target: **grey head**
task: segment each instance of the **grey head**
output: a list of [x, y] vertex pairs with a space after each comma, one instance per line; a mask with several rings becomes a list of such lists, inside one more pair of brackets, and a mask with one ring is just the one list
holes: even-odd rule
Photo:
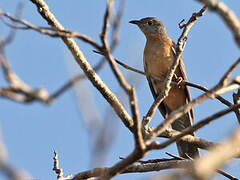
[[136, 24], [146, 36], [155, 34], [166, 35], [167, 35], [166, 30], [162, 22], [159, 20], [153, 17], [145, 17], [147, 18], [143, 18], [139, 20], [135, 20], [129, 21], [129, 23]]

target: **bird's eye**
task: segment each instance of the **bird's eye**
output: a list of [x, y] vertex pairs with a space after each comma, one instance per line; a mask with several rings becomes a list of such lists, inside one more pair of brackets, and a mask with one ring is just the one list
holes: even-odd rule
[[152, 21], [148, 21], [148, 25], [150, 26], [154, 24], [153, 23]]

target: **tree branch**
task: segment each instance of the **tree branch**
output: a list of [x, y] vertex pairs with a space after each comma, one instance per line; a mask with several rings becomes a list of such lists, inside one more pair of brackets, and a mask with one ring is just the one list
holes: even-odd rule
[[[99, 91], [112, 107], [116, 113], [120, 118], [127, 128], [131, 129], [133, 125], [133, 123], [132, 119], [127, 112], [116, 96], [116, 95], [111, 92], [110, 90], [104, 83], [101, 79], [95, 72], [84, 56], [75, 42], [72, 38], [61, 37], [63, 41], [71, 52], [77, 62], [84, 72], [88, 78], [92, 83]], [[46, 3], [42, 0], [31, 0], [31, 2], [35, 4], [40, 14], [48, 23], [53, 28], [60, 30], [64, 30], [63, 26], [59, 23], [55, 17], [50, 11]]]
[[[186, 135], [190, 134], [203, 127], [208, 124], [214, 120], [215, 120], [231, 112], [240, 107], [240, 104], [237, 104], [218, 112], [202, 120], [193, 126], [185, 129], [177, 135], [162, 143], [156, 146], [156, 149], [162, 149], [166, 147], [177, 140], [178, 140]], [[209, 145], [209, 142], [204, 142], [204, 140], [201, 144], [208, 149], [210, 144], [210, 147], [217, 144], [210, 143]], [[240, 154], [240, 150], [239, 148], [239, 152]]]
[[228, 161], [235, 157], [239, 157], [240, 155], [240, 129], [238, 128], [232, 137], [224, 143], [215, 147], [208, 153], [198, 160], [197, 159], [192, 168], [192, 176], [197, 179], [199, 178], [203, 179], [207, 179], [211, 177], [217, 168], [221, 167], [223, 165]]

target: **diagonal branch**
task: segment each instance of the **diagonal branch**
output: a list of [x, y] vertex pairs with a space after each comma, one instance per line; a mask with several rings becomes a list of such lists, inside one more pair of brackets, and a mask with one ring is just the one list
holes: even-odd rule
[[234, 133], [231, 138], [224, 143], [213, 148], [210, 152], [206, 154], [195, 162], [191, 169], [192, 175], [194, 178], [199, 179], [197, 178], [204, 179], [208, 179], [212, 176], [216, 169], [220, 167], [226, 163], [228, 161], [235, 157], [239, 157], [240, 155], [240, 130], [238, 127]]
[[146, 146], [145, 146], [143, 138], [141, 125], [140, 121], [140, 117], [139, 113], [137, 100], [135, 88], [134, 90], [133, 86], [131, 92], [133, 93], [130, 96], [130, 105], [133, 118], [134, 124], [133, 132], [135, 140], [135, 145], [138, 150], [141, 151], [145, 150]]
[[[96, 73], [86, 59], [73, 39], [71, 38], [62, 37], [63, 41], [71, 52], [77, 62], [84, 72], [88, 78], [92, 83], [99, 91], [112, 107], [116, 113], [120, 118], [127, 128], [131, 129], [133, 125], [133, 123], [132, 119], [118, 99], [115, 94], [111, 92], [111, 91], [104, 83], [101, 79]], [[35, 4], [40, 14], [48, 23], [53, 28], [60, 30], [64, 30], [64, 27], [59, 23], [55, 17], [50, 11], [46, 3], [42, 0], [31, 0], [31, 2]]]
[[189, 127], [183, 130], [182, 132], [166, 141], [156, 146], [156, 149], [162, 149], [166, 147], [172, 143], [178, 140], [186, 135], [190, 134], [203, 127], [208, 124], [214, 120], [215, 120], [231, 112], [240, 107], [240, 104], [237, 104], [218, 112], [202, 120], [196, 124], [192, 127]]
[[123, 89], [124, 89], [127, 94], [130, 94], [131, 87], [127, 82], [121, 72], [117, 66], [117, 64], [115, 60], [111, 54], [109, 44], [108, 46], [107, 37], [107, 32], [109, 24], [109, 17], [111, 12], [113, 0], [108, 0], [107, 8], [105, 12], [104, 19], [104, 24], [102, 30], [101, 37], [100, 35], [103, 46], [103, 51], [105, 56], [108, 60], [112, 70], [119, 83]]
[[[170, 141], [174, 139], [174, 141], [180, 138], [181, 138], [181, 141], [185, 142], [189, 142], [187, 143], [192, 144], [198, 148], [204, 149], [207, 150], [212, 147], [216, 145], [217, 145], [217, 143], [211, 142], [204, 139], [198, 138], [200, 137], [193, 136], [188, 133], [184, 134], [186, 135], [181, 134], [184, 132], [177, 131], [172, 129], [168, 129], [159, 135], [159, 137], [171, 138], [170, 139], [166, 141], [159, 145], [157, 146], [163, 146], [164, 144], [166, 145], [167, 143], [170, 144], [172, 143]], [[194, 128], [196, 126], [195, 124]]]
[[[8, 13], [3, 13], [1, 10], [0, 12], [0, 17], [3, 23], [12, 28], [13, 29], [29, 30], [30, 29], [40, 33], [43, 34], [47, 35], [51, 37], [69, 37], [73, 38], [74, 37], [79, 39], [91, 45], [97, 49], [99, 50], [102, 48], [98, 44], [89, 37], [83, 34], [76, 32], [64, 29], [56, 29], [49, 27], [38, 27], [25, 20], [17, 18]], [[14, 24], [7, 23], [3, 18], [3, 16], [16, 23], [23, 25], [24, 26], [17, 26]]]

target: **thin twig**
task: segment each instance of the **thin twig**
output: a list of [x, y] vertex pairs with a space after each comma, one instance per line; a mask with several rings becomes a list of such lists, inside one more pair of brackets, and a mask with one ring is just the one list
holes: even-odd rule
[[133, 130], [135, 140], [135, 144], [136, 148], [140, 150], [140, 151], [144, 151], [146, 147], [143, 140], [142, 130], [140, 121], [140, 117], [139, 113], [137, 100], [136, 93], [134, 88], [133, 86], [131, 92], [133, 93], [130, 96], [130, 105], [133, 119], [134, 123], [134, 132]]
[[109, 17], [111, 12], [113, 0], [108, 0], [106, 12], [105, 10], [104, 21], [104, 23], [101, 34], [100, 35], [102, 43], [103, 48], [104, 50], [104, 54], [106, 58], [107, 59], [108, 59], [110, 66], [114, 74], [122, 88], [123, 88], [128, 95], [130, 94], [131, 87], [127, 82], [121, 72], [117, 66], [117, 65], [114, 58], [113, 57], [110, 51], [110, 48], [107, 39], [107, 32], [109, 24]]
[[[14, 17], [9, 13], [4, 13], [0, 11], [0, 15], [2, 22], [13, 29], [29, 30], [30, 29], [40, 33], [43, 34], [47, 35], [51, 37], [57, 37], [55, 38], [64, 37], [69, 37], [73, 38], [74, 37], [79, 39], [87, 43], [88, 43], [94, 47], [99, 50], [101, 50], [101, 46], [100, 46], [94, 41], [89, 37], [83, 34], [76, 32], [64, 29], [56, 29], [49, 27], [38, 27], [25, 20]], [[9, 19], [15, 23], [17, 23], [23, 25], [22, 27], [17, 26], [13, 24], [8, 23], [5, 21], [4, 20], [2, 16], [3, 16]]]
[[[179, 85], [184, 84], [182, 85], [187, 85], [187, 86], [196, 88], [201, 90], [205, 92], [206, 92], [210, 91], [205, 87], [201, 86], [197, 84], [185, 81], [184, 81]], [[217, 95], [218, 96], [214, 97], [222, 103], [226, 105], [226, 106], [230, 106], [229, 107], [233, 105], [232, 103], [222, 97], [223, 96]]]
[[[197, 147], [198, 148], [204, 149], [207, 150], [216, 145], [218, 144], [216, 143], [214, 143], [198, 137], [194, 136], [190, 134], [186, 134], [186, 135], [181, 137], [180, 140], [184, 142], [188, 142], [188, 143], [193, 145]], [[172, 137], [173, 138], [180, 135], [182, 132], [171, 129], [168, 129], [166, 130], [158, 136], [161, 137], [170, 138], [169, 141]], [[179, 138], [180, 137], [176, 138], [179, 139]]]
[[[145, 72], [139, 70], [130, 66], [129, 66], [126, 64], [120, 61], [115, 58], [113, 59], [120, 65], [126, 69], [130, 70], [131, 71], [135, 72], [139, 74], [145, 75]], [[100, 54], [104, 56], [104, 53], [100, 51], [93, 50], [94, 53]]]
[[54, 150], [54, 156], [53, 161], [54, 159], [54, 163], [53, 172], [54, 170], [57, 175], [57, 180], [70, 180], [72, 176], [73, 175], [69, 175], [65, 177], [64, 177], [63, 173], [63, 169], [59, 167], [58, 153]]
[[164, 153], [168, 155], [169, 155], [169, 156], [174, 158], [178, 160], [184, 160], [185, 158], [179, 156], [166, 152]]
[[227, 81], [234, 71], [240, 64], [240, 59], [239, 57], [237, 61], [236, 59], [236, 63], [235, 61], [228, 70], [220, 80], [219, 84], [223, 83], [221, 84], [223, 84]]

